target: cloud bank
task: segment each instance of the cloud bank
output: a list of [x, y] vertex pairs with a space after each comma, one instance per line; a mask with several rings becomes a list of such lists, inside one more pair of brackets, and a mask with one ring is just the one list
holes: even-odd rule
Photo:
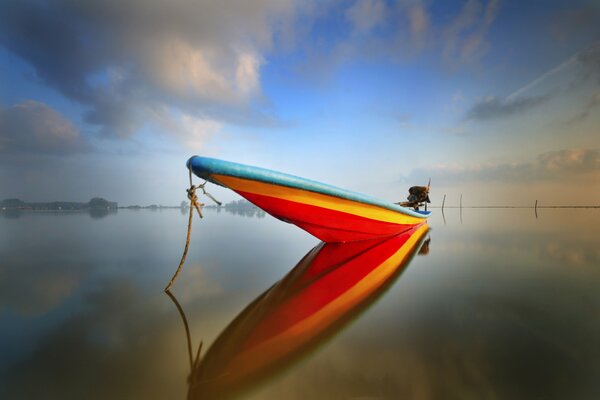
[[435, 181], [448, 183], [476, 181], [481, 182], [497, 181], [508, 182], [521, 182], [530, 183], [542, 181], [555, 181], [560, 182], [566, 179], [584, 179], [592, 176], [592, 182], [600, 178], [600, 149], [580, 149], [568, 149], [548, 152], [540, 154], [532, 161], [509, 163], [491, 163], [480, 165], [441, 165], [428, 168], [413, 170], [407, 179], [411, 181], [423, 181], [430, 177]]
[[[451, 12], [438, 30], [432, 22], [434, 11], [421, 2], [403, 1], [392, 3], [381, 0], [360, 0], [344, 3], [333, 1], [319, 3], [290, 0], [204, 1], [175, 0], [171, 2], [132, 0], [93, 2], [58, 0], [51, 3], [35, 0], [7, 0], [0, 15], [0, 44], [32, 67], [37, 80], [87, 109], [81, 119], [107, 137], [127, 138], [146, 125], [156, 126], [163, 130], [185, 131], [191, 117], [210, 127], [202, 136], [214, 133], [212, 127], [233, 124], [270, 127], [278, 121], [261, 86], [262, 69], [271, 54], [285, 51], [291, 47], [307, 61], [294, 64], [305, 66], [313, 77], [350, 60], [379, 59], [397, 61], [412, 57], [428, 48], [440, 48], [444, 60], [452, 64], [462, 65], [478, 62], [487, 51], [486, 37], [497, 16], [498, 2], [471, 0]], [[330, 26], [339, 26], [340, 30], [332, 31]]]
[[231, 1], [220, 2], [179, 0], [171, 2], [128, 0], [121, 1], [83, 2], [60, 0], [51, 2], [33, 1], [5, 1], [0, 18], [0, 44], [31, 65], [40, 81], [87, 108], [84, 121], [97, 126], [105, 135], [123, 137], [131, 135], [151, 116], [161, 114], [162, 119], [168, 118], [163, 109], [172, 108], [182, 113], [209, 120], [259, 122], [261, 118], [260, 69], [264, 61], [261, 54], [271, 49], [276, 23], [284, 26], [294, 7], [291, 1], [254, 0], [241, 2]]
[[28, 100], [8, 108], [0, 108], [0, 154], [46, 154], [63, 155], [77, 153], [90, 149], [76, 127], [55, 110], [45, 104], [31, 100]]

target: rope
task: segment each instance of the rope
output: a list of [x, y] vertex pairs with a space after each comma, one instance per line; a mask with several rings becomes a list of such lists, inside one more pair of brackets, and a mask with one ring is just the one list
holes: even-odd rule
[[196, 194], [196, 189], [202, 189], [203, 194], [204, 194], [220, 206], [222, 203], [217, 200], [205, 190], [204, 186], [206, 185], [207, 181], [196, 187], [192, 182], [192, 171], [191, 166], [188, 166], [190, 187], [186, 190], [188, 199], [190, 200], [187, 235], [183, 254], [177, 270], [164, 290], [168, 292], [177, 278], [182, 268], [187, 256], [191, 235], [193, 215], [193, 210], [196, 209], [199, 217], [202, 218], [201, 208], [204, 204], [198, 202], [198, 198]]

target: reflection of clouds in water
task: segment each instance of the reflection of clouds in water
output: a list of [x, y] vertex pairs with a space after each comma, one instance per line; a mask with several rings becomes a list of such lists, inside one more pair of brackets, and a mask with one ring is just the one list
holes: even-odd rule
[[184, 398], [187, 361], [180, 345], [181, 335], [179, 321], [162, 293], [153, 298], [143, 297], [141, 292], [128, 282], [101, 284], [94, 292], [85, 296], [84, 304], [85, 312], [74, 315], [59, 325], [39, 343], [28, 358], [11, 367], [3, 381], [8, 398], [17, 393], [19, 398], [101, 399], [112, 398], [142, 398], [147, 399]]
[[206, 271], [213, 268], [206, 268], [200, 263], [193, 264], [185, 265], [185, 277], [181, 279], [177, 282], [177, 296], [178, 300], [185, 302], [199, 297], [208, 298], [217, 296], [223, 293], [223, 287]]
[[467, 241], [465, 237], [457, 238], [448, 238], [440, 241], [439, 250], [445, 254], [462, 254], [470, 258], [478, 258], [486, 261], [482, 266], [502, 260], [510, 260], [510, 265], [524, 264], [528, 269], [538, 267], [557, 269], [565, 266], [583, 268], [592, 273], [596, 272], [595, 267], [600, 264], [600, 251], [595, 238], [585, 235], [578, 236], [534, 235], [517, 231], [508, 234], [504, 233], [494, 234], [489, 233], [471, 236]]
[[[459, 398], [488, 399], [532, 399], [597, 398], [600, 388], [597, 379], [600, 373], [600, 305], [597, 293], [599, 251], [596, 237], [587, 232], [595, 227], [588, 225], [566, 227], [561, 233], [552, 222], [545, 226], [533, 225], [526, 229], [490, 229], [486, 232], [467, 230], [456, 236], [456, 230], [433, 229], [436, 245], [430, 255], [409, 269], [384, 302], [369, 313], [352, 329], [330, 344], [328, 349], [260, 393], [259, 398], [383, 398], [432, 399]], [[563, 267], [576, 267], [585, 274], [573, 273], [575, 269]]]
[[324, 352], [260, 393], [259, 398], [336, 398], [437, 399], [455, 398], [492, 399], [541, 399], [592, 398], [598, 389], [595, 378], [599, 371], [597, 339], [598, 326], [591, 321], [586, 322], [584, 313], [577, 313], [575, 317], [565, 316], [555, 310], [545, 310], [542, 305], [533, 307], [525, 306], [508, 295], [495, 297], [460, 297], [448, 290], [442, 294], [443, 300], [420, 305], [412, 317], [406, 318], [402, 305], [398, 305], [398, 316], [395, 322], [389, 315], [381, 316], [364, 324], [356, 331], [341, 337]]
[[543, 250], [545, 256], [566, 266], [579, 267], [584, 267], [588, 266], [593, 267], [600, 265], [600, 252], [597, 246], [592, 243], [587, 243], [587, 247], [585, 243], [578, 243], [568, 246], [566, 246], [564, 242], [551, 242], [546, 244]]
[[[593, 330], [594, 326], [594, 321], [586, 319], [587, 307], [580, 307], [583, 305], [581, 299], [562, 301], [550, 310], [536, 301], [524, 302], [516, 296], [489, 294], [484, 293], [469, 298], [469, 307], [477, 319], [483, 322], [495, 324], [506, 331], [512, 330], [521, 332], [523, 336], [528, 336], [539, 345], [544, 346], [546, 350], [572, 362], [582, 361], [587, 358], [582, 353], [582, 348], [578, 346], [579, 342], [593, 342], [594, 338]], [[546, 299], [545, 304], [552, 303]], [[533, 287], [530, 292], [534, 293]], [[594, 366], [593, 362], [589, 365]], [[539, 293], [536, 297], [540, 297]]]
[[52, 264], [45, 263], [43, 259], [29, 255], [23, 254], [19, 260], [9, 260], [5, 265], [6, 259], [2, 260], [4, 265], [0, 266], [0, 313], [9, 310], [24, 316], [32, 316], [44, 314], [56, 307], [76, 290], [88, 269], [86, 265], [71, 262]]
[[[416, 257], [410, 267], [379, 302], [344, 331], [304, 361], [251, 396], [263, 399], [351, 398], [435, 399], [458, 398], [495, 399], [593, 399], [600, 391], [596, 378], [600, 372], [600, 304], [597, 292], [600, 254], [597, 244], [598, 218], [592, 216], [587, 225], [565, 221], [574, 213], [546, 210], [540, 221], [525, 212], [466, 211], [465, 225], [434, 226], [431, 235], [435, 244], [427, 257]], [[161, 289], [181, 256], [183, 232], [179, 213], [120, 213], [99, 223], [88, 218], [34, 218], [35, 225], [20, 225], [26, 216], [11, 230], [0, 231], [0, 301], [8, 328], [18, 333], [3, 348], [1, 387], [5, 398], [185, 398], [188, 364], [181, 320]], [[272, 232], [262, 227], [269, 221], [221, 216], [226, 218], [207, 218], [196, 231], [189, 260], [174, 289], [188, 316], [195, 346], [203, 338], [206, 347], [243, 308], [298, 260], [313, 243], [276, 220]], [[498, 219], [497, 215], [505, 216], [499, 229], [489, 224], [483, 231], [474, 221]], [[10, 314], [17, 312], [38, 317], [15, 323]], [[6, 360], [4, 349], [15, 348], [18, 355]], [[284, 230], [294, 239], [294, 247], [286, 244]], [[171, 242], [166, 241], [173, 232], [181, 236]], [[514, 225], [524, 215], [528, 222]], [[4, 220], [8, 227], [18, 221]]]

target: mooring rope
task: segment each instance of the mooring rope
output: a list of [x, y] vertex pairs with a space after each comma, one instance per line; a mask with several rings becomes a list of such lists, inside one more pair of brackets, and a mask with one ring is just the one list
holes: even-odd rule
[[186, 190], [187, 196], [190, 201], [188, 225], [186, 241], [183, 254], [177, 270], [164, 290], [168, 292], [177, 278], [182, 268], [187, 256], [191, 235], [193, 215], [193, 210], [196, 209], [199, 217], [202, 218], [201, 208], [204, 204], [198, 202], [198, 198], [196, 194], [196, 189], [202, 189], [203, 194], [208, 197], [220, 206], [222, 203], [217, 200], [205, 190], [206, 181], [200, 185], [196, 186], [192, 184], [192, 171], [191, 166], [188, 166], [190, 187]]

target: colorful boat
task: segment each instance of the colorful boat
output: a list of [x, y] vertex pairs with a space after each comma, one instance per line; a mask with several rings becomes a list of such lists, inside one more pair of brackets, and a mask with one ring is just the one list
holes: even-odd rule
[[322, 183], [271, 170], [234, 163], [211, 158], [193, 156], [188, 160], [187, 165], [195, 175], [206, 180], [231, 189], [257, 206], [278, 219], [294, 224], [325, 242], [347, 242], [393, 236], [421, 223], [429, 216], [430, 212], [413, 210], [396, 204]]
[[218, 337], [201, 360], [194, 365], [190, 377], [188, 399], [214, 398], [228, 398], [241, 393], [263, 382], [267, 378], [287, 367], [337, 332], [382, 294], [405, 268], [419, 248], [428, 230], [428, 226], [425, 221], [403, 233], [388, 238], [367, 240], [350, 243], [322, 243], [313, 249], [282, 279], [247, 306]]

